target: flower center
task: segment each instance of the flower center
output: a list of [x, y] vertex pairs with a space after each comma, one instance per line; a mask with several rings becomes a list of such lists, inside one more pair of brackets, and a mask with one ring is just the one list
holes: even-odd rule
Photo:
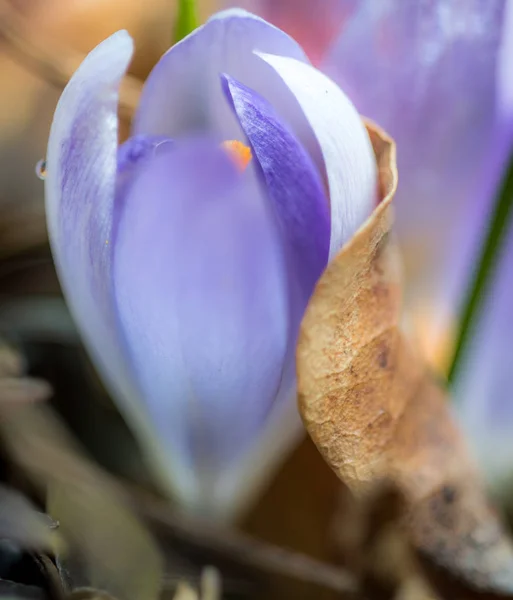
[[240, 170], [243, 171], [246, 169], [252, 157], [252, 153], [250, 148], [241, 142], [237, 140], [229, 140], [222, 143], [222, 147], [224, 148]]

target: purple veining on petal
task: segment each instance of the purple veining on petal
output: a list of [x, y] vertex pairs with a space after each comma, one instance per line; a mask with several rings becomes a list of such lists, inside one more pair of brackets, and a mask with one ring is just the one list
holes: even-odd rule
[[[474, 194], [482, 178], [482, 166], [488, 153], [495, 123], [495, 67], [502, 23], [504, 0], [473, 0], [401, 2], [394, 0], [362, 0], [325, 62], [325, 69], [347, 92], [361, 113], [380, 124], [396, 139], [400, 177], [396, 198], [398, 231], [407, 250], [405, 254], [420, 299], [436, 304], [437, 310], [454, 310], [464, 288], [473, 250], [482, 228], [482, 196]], [[476, 218], [469, 218], [476, 211]]]
[[301, 304], [298, 315], [300, 319], [316, 283], [327, 263], [330, 243], [330, 226], [329, 201], [325, 195], [320, 175], [308, 154], [287, 126], [283, 123], [270, 104], [257, 93], [227, 75], [223, 75], [222, 81], [225, 92], [251, 145], [254, 154], [261, 168], [267, 191], [277, 215], [282, 234], [289, 246], [291, 265], [291, 279], [299, 283], [300, 297], [295, 300]]
[[115, 252], [115, 282], [118, 310], [136, 374], [155, 425], [171, 453], [178, 453], [198, 474], [204, 483], [240, 458], [262, 426], [273, 403], [280, 381], [288, 339], [287, 283], [282, 245], [272, 217], [252, 178], [239, 172], [227, 154], [214, 141], [179, 141], [169, 153], [151, 158], [141, 169], [124, 200]]

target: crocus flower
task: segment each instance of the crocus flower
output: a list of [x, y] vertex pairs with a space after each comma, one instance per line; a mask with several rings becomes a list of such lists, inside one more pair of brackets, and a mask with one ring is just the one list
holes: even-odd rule
[[119, 85], [132, 56], [132, 41], [121, 31], [102, 43], [87, 57], [66, 88], [57, 107], [48, 145], [46, 189], [48, 224], [54, 256], [66, 298], [94, 361], [149, 455], [180, 501], [191, 508], [229, 517], [257, 487], [299, 431], [294, 394], [294, 351], [299, 322], [314, 286], [328, 260], [371, 213], [376, 199], [376, 166], [367, 133], [353, 105], [331, 80], [311, 66], [297, 43], [280, 30], [243, 10], [221, 12], [162, 56], [145, 85], [129, 139], [118, 148], [116, 111]]

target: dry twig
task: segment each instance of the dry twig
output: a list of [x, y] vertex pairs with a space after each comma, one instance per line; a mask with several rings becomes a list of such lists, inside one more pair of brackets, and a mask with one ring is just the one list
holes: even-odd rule
[[148, 493], [138, 490], [131, 492], [128, 498], [140, 515], [153, 524], [155, 531], [165, 532], [177, 538], [190, 542], [236, 561], [237, 563], [309, 583], [315, 584], [342, 593], [352, 593], [357, 589], [357, 584], [353, 576], [342, 568], [330, 565], [301, 554], [260, 541], [233, 530], [229, 530], [198, 519], [171, 512], [168, 505], [164, 502], [156, 499]]

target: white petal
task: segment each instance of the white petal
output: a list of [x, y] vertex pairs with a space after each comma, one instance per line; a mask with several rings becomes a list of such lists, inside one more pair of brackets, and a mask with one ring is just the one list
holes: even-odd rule
[[331, 258], [355, 232], [371, 213], [377, 203], [377, 172], [374, 154], [366, 129], [354, 106], [338, 86], [330, 79], [312, 66], [287, 57], [267, 54], [259, 54], [264, 61], [273, 67], [295, 96], [313, 130], [321, 149], [324, 160], [328, 181], [331, 206], [331, 225], [330, 256]]

